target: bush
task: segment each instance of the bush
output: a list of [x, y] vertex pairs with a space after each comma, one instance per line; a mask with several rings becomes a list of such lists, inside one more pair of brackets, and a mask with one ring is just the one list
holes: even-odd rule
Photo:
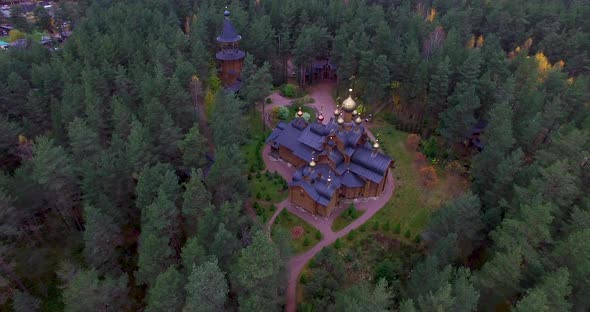
[[380, 222], [376, 221], [373, 223], [373, 230], [378, 230], [379, 228], [379, 223]]
[[253, 208], [258, 209], [260, 207], [259, 203], [255, 201], [253, 204]]
[[256, 197], [256, 199], [261, 199], [261, 197], [262, 197], [260, 192], [257, 192]]
[[434, 167], [430, 166], [420, 169], [420, 177], [422, 184], [426, 187], [432, 187], [438, 183], [439, 181], [438, 176]]
[[411, 232], [408, 228], [408, 231], [407, 229], [404, 235], [406, 239], [407, 238], [409, 239], [411, 236]]
[[302, 284], [306, 284], [308, 279], [307, 280], [307, 275], [304, 273], [302, 273], [300, 279], [300, 283]]
[[316, 230], [315, 234], [315, 238], [319, 240], [321, 240], [322, 236], [321, 232], [318, 230]]
[[337, 238], [334, 244], [334, 248], [336, 249], [340, 249], [342, 247], [342, 243], [339, 237], [338, 240]]
[[417, 153], [414, 153], [414, 159], [415, 165], [419, 168], [421, 168], [425, 166], [427, 162], [426, 160], [426, 156], [423, 154], [419, 152], [415, 152]]
[[398, 222], [394, 229], [394, 233], [396, 234], [400, 234], [401, 232], [401, 224], [399, 223]]
[[383, 231], [384, 231], [388, 232], [390, 229], [390, 222], [391, 221], [387, 220], [383, 227]]
[[296, 85], [292, 84], [286, 84], [282, 86], [281, 85], [280, 91], [279, 89], [281, 95], [285, 97], [292, 98], [296, 97], [298, 88]]
[[406, 145], [409, 150], [413, 151], [417, 151], [418, 148], [420, 143], [421, 138], [420, 135], [416, 134], [409, 134], [406, 141]]
[[13, 29], [9, 31], [8, 41], [12, 43], [12, 42], [17, 41], [17, 40], [26, 38], [26, 33], [20, 31], [16, 29]]
[[433, 137], [428, 138], [430, 139], [424, 140], [422, 142], [422, 151], [426, 157], [431, 158], [436, 158], [439, 152], [438, 150], [439, 148], [437, 140]]
[[449, 162], [445, 167], [446, 172], [451, 175], [456, 176], [463, 176], [467, 175], [467, 171], [466, 169], [459, 161], [455, 160], [456, 161]]
[[289, 116], [290, 113], [288, 108], [284, 106], [282, 106], [278, 108], [278, 112], [277, 115], [278, 119], [282, 120], [286, 120], [290, 117]]
[[420, 235], [416, 235], [414, 239], [414, 241], [417, 245], [418, 244], [421, 242], [421, 237]]
[[366, 233], [367, 228], [367, 224], [366, 223], [362, 224], [359, 228], [359, 231], [364, 233], [365, 231]]
[[395, 279], [400, 267], [399, 263], [395, 263], [388, 259], [387, 259], [380, 262], [375, 268], [374, 279], [377, 281], [383, 278], [389, 283], [392, 283]]
[[272, 199], [270, 195], [270, 194], [267, 193], [265, 199], [267, 201], [271, 201]]
[[271, 204], [270, 209], [271, 213], [272, 212], [276, 211], [277, 208], [276, 207], [274, 204]]
[[303, 241], [303, 246], [307, 246], [305, 247], [309, 246], [310, 242], [309, 238], [306, 236]]
[[356, 237], [356, 232], [355, 230], [351, 230], [347, 236], [348, 240], [352, 240], [351, 241], [355, 239]]
[[273, 98], [267, 97], [265, 100], [265, 101], [267, 104], [271, 104], [273, 102], [272, 99]]

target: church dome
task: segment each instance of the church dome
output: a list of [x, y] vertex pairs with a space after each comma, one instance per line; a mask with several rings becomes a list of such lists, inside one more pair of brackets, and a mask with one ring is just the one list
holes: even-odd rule
[[343, 125], [344, 123], [344, 118], [343, 120], [342, 116], [339, 116], [337, 120], [337, 124], [339, 125]]
[[348, 98], [345, 99], [342, 104], [342, 109], [346, 112], [350, 113], [354, 111], [357, 107], [357, 105], [355, 101], [353, 100], [351, 95], [352, 89], [349, 89], [349, 94]]
[[360, 125], [362, 123], [362, 119], [359, 114], [358, 116], [357, 114], [356, 120], [355, 118], [355, 123]]

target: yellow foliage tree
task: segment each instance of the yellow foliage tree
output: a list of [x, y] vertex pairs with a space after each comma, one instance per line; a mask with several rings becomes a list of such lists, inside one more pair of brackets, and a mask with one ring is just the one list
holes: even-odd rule
[[12, 29], [14, 30], [10, 30], [9, 35], [9, 42], [13, 42], [17, 40], [26, 38], [26, 34], [16, 29]]

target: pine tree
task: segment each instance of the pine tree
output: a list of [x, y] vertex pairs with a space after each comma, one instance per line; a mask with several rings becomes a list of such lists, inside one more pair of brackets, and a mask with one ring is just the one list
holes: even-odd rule
[[449, 107], [440, 114], [441, 126], [439, 130], [440, 134], [445, 138], [448, 144], [460, 143], [462, 142], [471, 135], [471, 131], [477, 122], [474, 115], [475, 111], [480, 107], [480, 102], [475, 90], [475, 85], [460, 84], [449, 98]]
[[142, 123], [135, 119], [131, 123], [131, 128], [126, 147], [126, 156], [129, 168], [134, 172], [139, 172], [144, 166], [152, 163], [153, 156], [152, 153], [152, 146], [148, 130], [142, 124]]
[[435, 72], [432, 76], [429, 84], [429, 88], [427, 106], [427, 112], [431, 128], [434, 128], [435, 122], [438, 118], [438, 116], [445, 108], [449, 90], [449, 73], [450, 59], [446, 56], [443, 61], [439, 63]]
[[270, 73], [270, 66], [268, 62], [265, 62], [261, 67], [257, 69], [255, 73], [251, 76], [247, 78], [243, 87], [241, 94], [243, 94], [248, 104], [251, 105], [251, 109], [253, 110], [256, 103], [263, 100], [263, 98], [269, 94], [272, 88], [272, 77]]
[[158, 139], [158, 153], [160, 156], [160, 160], [165, 163], [174, 163], [178, 160], [180, 155], [179, 144], [182, 137], [180, 128], [177, 127], [171, 117], [167, 112], [163, 118], [160, 133]]
[[276, 310], [279, 298], [277, 292], [280, 281], [280, 256], [278, 248], [261, 230], [255, 233], [253, 241], [251, 245], [241, 250], [235, 269], [233, 271], [235, 278], [236, 288], [238, 292], [240, 305], [245, 304], [262, 308], [258, 311], [272, 311]]
[[68, 312], [99, 311], [120, 311], [129, 306], [127, 284], [127, 278], [125, 274], [118, 278], [107, 276], [103, 279], [99, 279], [97, 272], [93, 270], [84, 270], [77, 273], [67, 285], [66, 289], [63, 291], [64, 311]]
[[151, 286], [155, 283], [157, 276], [161, 274], [165, 269], [173, 263], [172, 259], [173, 251], [168, 244], [169, 242], [169, 238], [160, 236], [158, 234], [151, 232], [143, 231], [140, 237], [138, 249], [139, 258], [138, 259], [138, 269], [135, 273], [136, 281], [136, 285], [146, 285]]
[[224, 274], [217, 265], [217, 261], [214, 259], [197, 266], [193, 266], [192, 271], [188, 279], [188, 282], [185, 287], [187, 295], [186, 304], [183, 311], [192, 312], [212, 312], [225, 310], [224, 306], [229, 290]]
[[182, 249], [181, 256], [183, 268], [183, 272], [187, 275], [189, 275], [193, 267], [198, 266], [205, 262], [206, 258], [206, 254], [205, 250], [196, 237], [190, 237], [186, 242]]
[[183, 195], [182, 215], [184, 216], [183, 225], [185, 233], [189, 236], [194, 236], [197, 232], [197, 224], [199, 220], [204, 214], [205, 208], [211, 206], [211, 195], [207, 190], [202, 180], [203, 177], [201, 169], [197, 170], [193, 170], [191, 173], [191, 178], [187, 184], [185, 185], [186, 189]]
[[101, 273], [112, 273], [118, 271], [118, 261], [119, 255], [116, 248], [123, 244], [123, 239], [121, 230], [110, 217], [92, 206], [86, 205], [84, 208], [85, 226], [85, 230], [83, 235], [85, 248], [83, 253], [87, 263], [94, 269]]
[[224, 223], [220, 223], [215, 234], [214, 239], [209, 248], [209, 252], [214, 255], [219, 259], [220, 266], [226, 268], [231, 262], [232, 257], [237, 249], [239, 244], [237, 240], [236, 235], [227, 230]]
[[188, 169], [192, 169], [201, 168], [205, 166], [208, 162], [207, 157], [207, 141], [205, 137], [200, 133], [198, 124], [195, 123], [193, 126], [185, 136], [184, 139], [179, 142], [179, 147], [182, 154], [182, 158], [184, 166]]
[[185, 296], [184, 288], [185, 279], [181, 273], [174, 268], [174, 266], [170, 266], [167, 270], [159, 275], [156, 280], [153, 287], [149, 289], [147, 296], [147, 305], [146, 312], [154, 312], [181, 311], [184, 304]]

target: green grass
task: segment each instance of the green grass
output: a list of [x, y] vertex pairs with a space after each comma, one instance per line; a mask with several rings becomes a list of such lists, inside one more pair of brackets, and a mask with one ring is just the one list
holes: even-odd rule
[[301, 226], [304, 230], [304, 235], [297, 239], [291, 240], [291, 246], [297, 253], [301, 253], [312, 247], [318, 243], [321, 239], [321, 235], [318, 230], [317, 230], [303, 220], [287, 211], [288, 210], [283, 210], [277, 217], [274, 223], [273, 227], [273, 231], [276, 225], [279, 225], [286, 229], [290, 232], [293, 228], [297, 226]]
[[261, 114], [256, 112], [250, 115], [247, 122], [250, 126], [248, 130], [250, 140], [240, 148], [248, 171], [247, 175], [250, 193], [250, 199], [256, 212], [261, 218], [264, 223], [271, 217], [273, 212], [272, 205], [284, 200], [288, 196], [287, 183], [279, 174], [267, 172], [261, 154], [264, 147], [264, 141], [269, 132], [268, 129], [263, 131], [261, 125]]
[[344, 228], [348, 225], [353, 221], [362, 215], [365, 212], [352, 207], [351, 209], [352, 204], [348, 208], [341, 213], [338, 217], [336, 217], [332, 225], [332, 230], [335, 232], [339, 231]]

